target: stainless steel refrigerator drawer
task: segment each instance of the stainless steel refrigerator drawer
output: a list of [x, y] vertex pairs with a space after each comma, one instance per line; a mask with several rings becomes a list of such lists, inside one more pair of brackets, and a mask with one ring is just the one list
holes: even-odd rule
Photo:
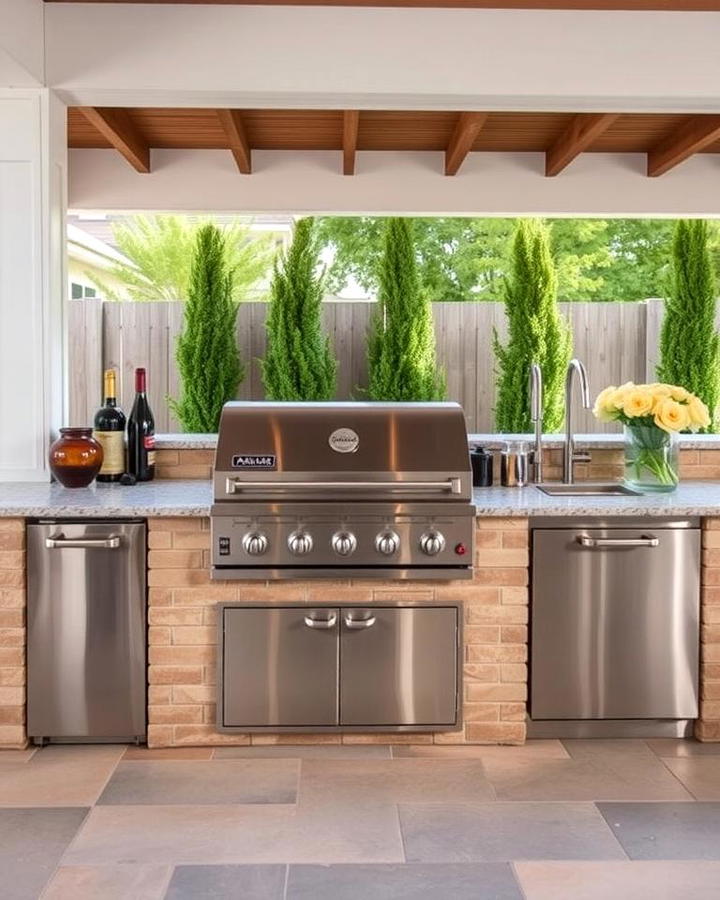
[[458, 726], [460, 609], [455, 605], [433, 607], [416, 605], [359, 607], [251, 607], [223, 603], [220, 614], [220, 701], [218, 705], [218, 727], [220, 731], [253, 731], [426, 730], [451, 729]]
[[146, 602], [146, 525], [142, 522], [103, 521], [71, 522], [58, 520], [27, 525], [28, 577], [28, 691], [27, 706], [28, 734], [33, 740], [72, 740], [86, 742], [111, 739], [143, 739], [146, 733]]
[[531, 718], [537, 720], [622, 719], [692, 719], [698, 715], [700, 556], [700, 530], [695, 527], [671, 527], [649, 520], [629, 526], [533, 529], [533, 553], [531, 653]]

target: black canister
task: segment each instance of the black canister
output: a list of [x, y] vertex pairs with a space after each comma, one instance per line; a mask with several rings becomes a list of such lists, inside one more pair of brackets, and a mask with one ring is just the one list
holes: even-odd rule
[[481, 447], [474, 447], [470, 454], [471, 463], [473, 475], [473, 486], [480, 487], [492, 486], [493, 482], [493, 455]]

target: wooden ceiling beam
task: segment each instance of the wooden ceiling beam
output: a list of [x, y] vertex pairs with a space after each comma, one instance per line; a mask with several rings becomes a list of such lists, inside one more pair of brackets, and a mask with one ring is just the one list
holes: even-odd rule
[[551, 177], [555, 176], [568, 166], [579, 154], [590, 148], [596, 139], [601, 135], [619, 118], [619, 114], [578, 114], [546, 153], [546, 176]]
[[465, 159], [488, 117], [488, 112], [461, 112], [450, 140], [445, 152], [445, 174], [452, 176], [456, 174]]
[[356, 155], [360, 113], [356, 110], [344, 110], [343, 115], [343, 175], [355, 175], [355, 161]]
[[700, 115], [693, 117], [675, 133], [661, 143], [648, 154], [647, 165], [647, 175], [652, 178], [662, 175], [682, 162], [720, 139], [720, 115]]
[[130, 164], [138, 172], [146, 174], [150, 172], [150, 149], [148, 145], [139, 134], [126, 109], [118, 108], [76, 107], [79, 111]]
[[241, 174], [251, 174], [252, 170], [251, 152], [240, 110], [234, 109], [218, 109], [217, 114], [228, 140], [228, 144]]

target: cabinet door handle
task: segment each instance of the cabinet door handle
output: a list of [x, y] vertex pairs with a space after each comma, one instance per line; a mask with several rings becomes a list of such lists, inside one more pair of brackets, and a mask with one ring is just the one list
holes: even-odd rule
[[120, 537], [116, 536], [111, 536], [107, 538], [68, 539], [61, 534], [56, 537], [46, 538], [45, 543], [45, 548], [50, 549], [74, 548], [81, 549], [116, 549], [120, 547]]
[[592, 538], [586, 535], [578, 535], [575, 541], [585, 548], [612, 548], [635, 547], [649, 547], [651, 548], [659, 546], [659, 539], [651, 535], [644, 535], [638, 538], [617, 539], [603, 538]]
[[367, 629], [373, 626], [376, 622], [376, 618], [374, 615], [364, 619], [355, 619], [348, 613], [344, 618], [344, 623], [347, 628], [353, 630]]
[[304, 616], [304, 622], [307, 627], [319, 630], [328, 630], [334, 628], [337, 623], [337, 613], [333, 613], [326, 619], [315, 619], [308, 615]]

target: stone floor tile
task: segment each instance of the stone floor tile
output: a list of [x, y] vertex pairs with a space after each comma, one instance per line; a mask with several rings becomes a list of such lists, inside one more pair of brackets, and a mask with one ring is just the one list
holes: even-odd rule
[[500, 756], [484, 761], [488, 778], [495, 788], [499, 799], [513, 800], [622, 801], [693, 801], [692, 796], [642, 741], [599, 741], [567, 741], [563, 742], [570, 755], [567, 760], [545, 759], [514, 762], [509, 758]]
[[300, 813], [296, 806], [258, 805], [223, 806], [98, 806], [93, 809], [85, 826], [64, 858], [65, 865], [116, 864], [125, 861], [160, 864], [276, 863], [403, 862], [403, 852], [396, 807], [388, 806], [366, 809], [348, 808]]
[[658, 860], [720, 860], [720, 803], [597, 803], [599, 810], [631, 859]]
[[145, 761], [154, 760], [208, 760], [212, 758], [214, 748], [208, 747], [185, 747], [163, 748], [149, 748], [142, 746], [129, 746], [122, 757], [122, 761], [135, 760]]
[[389, 759], [391, 755], [389, 746], [373, 745], [272, 745], [241, 747], [221, 747], [214, 750], [213, 758], [218, 759], [254, 758], [331, 759]]
[[36, 900], [56, 867], [63, 853], [79, 829], [88, 811], [86, 808], [19, 808], [21, 809], [0, 809], [0, 896], [5, 900]]
[[54, 807], [90, 806], [96, 801], [124, 751], [123, 745], [104, 745], [51, 746], [40, 749], [28, 762], [9, 763], [0, 766], [0, 807]]
[[213, 866], [200, 865], [196, 866], [180, 866], [175, 869], [166, 895], [164, 900], [284, 900], [287, 869], [286, 865], [221, 865]]
[[447, 864], [364, 865], [290, 866], [286, 900], [412, 900], [437, 900], [442, 897], [458, 900], [524, 900], [510, 866], [505, 863], [481, 863]]
[[601, 862], [519, 862], [515, 864], [515, 870], [527, 900], [636, 900], [646, 897], [655, 900], [716, 900], [720, 894], [720, 862], [679, 862], [605, 861]]
[[667, 767], [692, 795], [699, 801], [720, 801], [720, 756], [696, 756], [698, 757], [674, 758], [665, 758], [664, 762]]
[[409, 862], [436, 862], [508, 861], [522, 859], [624, 859], [623, 851], [592, 803], [549, 803], [497, 802], [476, 804], [405, 804], [400, 806], [400, 818], [406, 856]]
[[119, 763], [98, 801], [99, 805], [162, 804], [208, 805], [213, 804], [291, 804], [296, 803], [299, 767], [298, 760], [258, 760], [193, 761], [172, 760], [132, 761]]
[[163, 900], [172, 871], [171, 866], [141, 865], [124, 864], [115, 866], [60, 866], [51, 880], [42, 896], [42, 900]]
[[27, 762], [34, 756], [37, 751], [37, 747], [34, 747], [23, 750], [14, 750], [0, 749], [0, 765], [7, 763]]
[[503, 759], [514, 762], [541, 759], [567, 759], [569, 755], [559, 740], [532, 740], [521, 746], [465, 745], [396, 745], [392, 747], [392, 758], [418, 757], [441, 758], [453, 759], [458, 758], [477, 758], [482, 760]]
[[720, 756], [720, 742], [703, 742], [692, 739], [650, 739], [645, 742], [656, 755], [662, 758], [678, 758], [702, 756]]
[[306, 760], [302, 761], [298, 803], [304, 807], [380, 804], [394, 804], [402, 802], [424, 802], [480, 801], [494, 799], [494, 792], [485, 777], [483, 763], [475, 759], [438, 760], [434, 759], [396, 759], [384, 761], [353, 760], [349, 762], [329, 760]]

